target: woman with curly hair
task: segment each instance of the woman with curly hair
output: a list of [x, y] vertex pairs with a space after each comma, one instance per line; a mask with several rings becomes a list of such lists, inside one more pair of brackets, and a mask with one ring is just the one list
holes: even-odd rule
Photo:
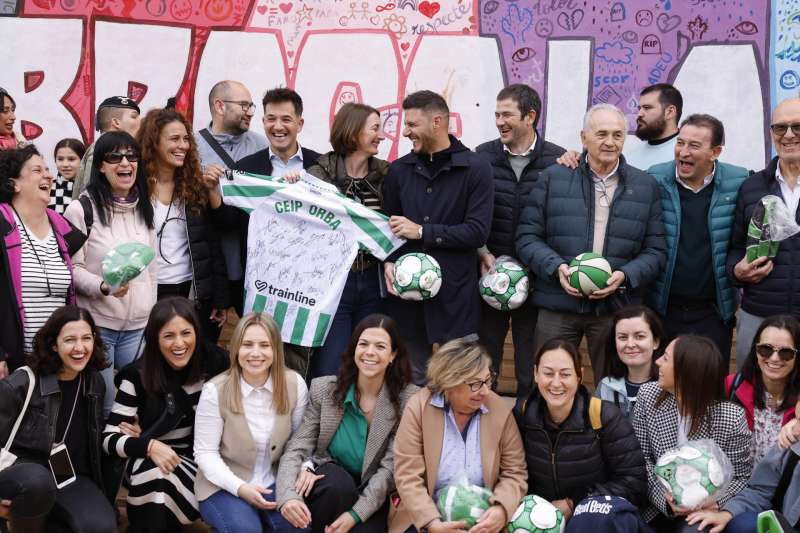
[[[10, 501], [10, 505], [0, 504], [0, 516], [8, 519], [12, 531], [32, 533], [50, 531], [56, 523], [70, 531], [116, 531], [116, 519], [110, 502], [104, 494], [101, 470], [101, 436], [104, 425], [103, 404], [105, 386], [99, 371], [108, 366], [98, 329], [88, 311], [73, 305], [58, 308], [34, 337], [32, 352], [27, 357], [28, 366], [19, 369], [6, 379], [0, 380], [0, 439], [5, 444], [19, 416], [23, 418], [9, 450], [18, 457], [13, 465], [0, 472], [0, 499]], [[59, 468], [56, 455], [69, 458], [69, 466], [64, 469]]]
[[215, 343], [219, 335], [219, 331], [225, 320], [225, 311], [229, 305], [227, 276], [218, 234], [209, 222], [207, 192], [201, 180], [202, 175], [197, 148], [190, 124], [183, 115], [173, 109], [153, 109], [144, 117], [137, 136], [141, 148], [150, 197], [153, 208], [156, 232], [156, 255], [158, 266], [158, 299], [170, 296], [189, 297], [191, 291], [201, 317], [204, 336]]

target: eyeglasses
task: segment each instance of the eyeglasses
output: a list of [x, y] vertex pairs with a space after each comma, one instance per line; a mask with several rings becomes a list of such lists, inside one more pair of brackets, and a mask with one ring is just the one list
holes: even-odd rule
[[255, 103], [246, 101], [237, 101], [221, 100], [222, 102], [227, 103], [235, 104], [239, 105], [244, 113], [251, 113], [255, 111], [256, 107]]
[[129, 163], [133, 163], [138, 161], [139, 155], [134, 152], [108, 152], [103, 156], [103, 161], [109, 164], [117, 164], [121, 162], [124, 157]]
[[791, 129], [793, 134], [800, 137], [800, 124], [788, 124], [778, 123], [770, 125], [771, 131], [777, 136], [782, 136], [786, 134], [789, 129]]
[[756, 345], [755, 351], [757, 355], [765, 359], [767, 359], [771, 357], [773, 353], [777, 353], [780, 359], [784, 361], [789, 361], [796, 357], [797, 350], [790, 347], [776, 347], [766, 343]]
[[594, 179], [594, 188], [595, 192], [599, 195], [599, 203], [601, 207], [605, 208], [609, 208], [611, 204], [611, 199], [609, 194], [608, 187], [605, 180], [598, 179]]
[[496, 375], [493, 371], [488, 379], [484, 380], [480, 380], [468, 382], [464, 383], [470, 388], [471, 392], [478, 392], [484, 385], [491, 389], [496, 379]]

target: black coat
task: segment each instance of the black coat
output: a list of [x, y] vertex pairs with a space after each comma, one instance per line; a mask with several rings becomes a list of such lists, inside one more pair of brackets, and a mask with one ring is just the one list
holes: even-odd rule
[[487, 244], [489, 250], [494, 256], [505, 255], [516, 256], [515, 237], [521, 211], [526, 199], [542, 170], [553, 164], [565, 152], [564, 148], [546, 141], [537, 132], [537, 139], [528, 164], [518, 180], [509, 162], [508, 156], [499, 138], [480, 145], [475, 149], [476, 153], [485, 156], [492, 166], [494, 182], [494, 211], [491, 229]]
[[[211, 210], [211, 219], [219, 231], [226, 231], [237, 228], [240, 236], [240, 244], [241, 263], [244, 271], [246, 267], [249, 215], [245, 210], [223, 204], [219, 208]], [[272, 174], [273, 169], [268, 147], [241, 159], [236, 164], [233, 169], [249, 173], [268, 176]], [[307, 170], [317, 163], [320, 154], [312, 150], [301, 147], [303, 162], [303, 168]]]
[[[557, 271], [560, 264], [568, 263], [579, 254], [592, 251], [594, 235], [594, 183], [584, 154], [578, 167], [574, 170], [560, 165], [554, 165], [543, 171], [534, 185], [520, 218], [516, 242], [518, 257], [538, 277], [533, 285], [532, 304], [556, 311], [580, 313], [602, 313], [610, 311], [608, 301], [574, 297], [566, 293], [559, 283]], [[666, 245], [659, 186], [653, 177], [625, 163], [624, 157], [620, 156], [619, 181], [612, 200], [602, 255], [609, 261], [612, 270], [621, 270], [625, 275], [625, 286], [632, 301], [641, 301], [643, 292], [647, 285], [654, 281], [666, 262]]]
[[529, 484], [528, 493], [537, 495], [550, 501], [569, 497], [576, 504], [585, 497], [599, 495], [621, 496], [635, 505], [645, 503], [647, 496], [647, 477], [644, 458], [632, 426], [625, 416], [610, 402], [603, 401], [601, 411], [602, 428], [596, 431], [592, 428], [588, 412], [590, 397], [584, 386], [579, 386], [570, 416], [559, 426], [553, 440], [545, 428], [546, 404], [538, 391], [534, 391], [525, 404], [519, 403], [514, 410], [525, 448]]
[[[780, 242], [777, 256], [772, 259], [773, 269], [767, 277], [755, 284], [742, 284], [733, 274], [734, 266], [745, 256], [747, 229], [755, 207], [765, 195], [773, 195], [783, 198], [780, 185], [776, 178], [778, 159], [776, 156], [765, 169], [752, 175], [743, 182], [740, 189], [735, 210], [731, 241], [727, 257], [727, 265], [728, 275], [735, 285], [743, 286], [742, 309], [751, 314], [762, 317], [778, 314], [790, 314], [800, 318], [800, 233]], [[795, 215], [796, 222], [800, 223], [800, 208]]]
[[423, 313], [428, 343], [433, 344], [472, 334], [477, 333], [480, 314], [480, 297], [478, 291], [478, 264], [477, 249], [486, 243], [491, 223], [493, 204], [493, 192], [491, 168], [484, 158], [470, 151], [458, 140], [450, 136], [451, 146], [447, 151], [450, 159], [432, 176], [417, 154], [412, 152], [393, 162], [384, 181], [384, 211], [388, 216], [401, 215], [423, 227], [423, 239], [410, 240], [386, 260], [392, 261], [409, 252], [423, 252], [431, 255], [440, 263], [443, 276], [441, 289], [436, 297], [423, 302], [411, 302], [392, 297], [388, 300], [389, 313], [399, 322], [406, 334], [413, 333], [418, 313]]
[[[25, 359], [23, 351], [24, 339], [23, 324], [16, 305], [17, 297], [10, 270], [9, 260], [4, 238], [8, 234], [14, 229], [3, 216], [0, 216], [0, 361], [7, 361], [10, 371], [15, 369], [25, 364]], [[72, 229], [63, 236], [70, 256], [77, 252], [82, 247], [86, 240], [86, 236], [65, 219], [64, 220]]]
[[[11, 448], [11, 452], [18, 456], [18, 461], [31, 462], [47, 465], [55, 438], [56, 427], [61, 398], [61, 394], [56, 374], [37, 376], [30, 402]], [[88, 410], [87, 417], [89, 433], [85, 440], [88, 446], [88, 456], [92, 479], [99, 487], [103, 488], [103, 481], [101, 463], [101, 439], [105, 421], [103, 407], [106, 390], [104, 381], [98, 372], [90, 369], [84, 371], [86, 404]], [[29, 385], [29, 378], [26, 372], [19, 370], [0, 381], [0, 441], [4, 446], [18, 415], [22, 409]]]
[[198, 302], [210, 300], [215, 309], [226, 309], [231, 305], [227, 277], [227, 271], [220, 244], [220, 237], [216, 227], [210, 221], [209, 209], [203, 208], [199, 214], [190, 209], [186, 210], [186, 222], [189, 244], [189, 250], [192, 267], [195, 290], [195, 297]]

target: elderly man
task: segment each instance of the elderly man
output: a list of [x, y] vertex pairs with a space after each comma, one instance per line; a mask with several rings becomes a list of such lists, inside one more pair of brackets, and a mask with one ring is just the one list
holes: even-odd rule
[[800, 233], [780, 242], [777, 254], [774, 258], [760, 257], [749, 263], [746, 257], [747, 228], [756, 207], [764, 196], [773, 195], [783, 199], [791, 215], [798, 221], [797, 215], [800, 192], [798, 177], [800, 173], [800, 99], [792, 98], [783, 101], [777, 105], [772, 115], [771, 134], [773, 143], [778, 155], [761, 171], [748, 178], [741, 187], [736, 206], [731, 243], [727, 258], [728, 275], [735, 284], [743, 287], [743, 296], [737, 326], [736, 362], [740, 369], [749, 351], [757, 327], [765, 317], [777, 314], [790, 314], [800, 318]]
[[[214, 189], [210, 194], [213, 207], [218, 207], [222, 200], [216, 192], [217, 181], [226, 169], [233, 169], [239, 160], [267, 148], [267, 142], [265, 136], [250, 130], [250, 124], [255, 108], [250, 92], [241, 82], [225, 80], [215, 84], [210, 91], [208, 100], [212, 119], [210, 126], [199, 131], [196, 140], [205, 180]], [[228, 275], [230, 293], [238, 314], [242, 316], [244, 296], [244, 270], [241, 259], [241, 249], [247, 243], [241, 243], [239, 232], [230, 228], [220, 228], [224, 233], [221, 241]]]
[[747, 169], [718, 161], [724, 142], [724, 125], [714, 116], [695, 114], [683, 121], [676, 142], [673, 161], [652, 166], [648, 171], [660, 184], [666, 234], [667, 252], [666, 268], [662, 270], [649, 296], [649, 304], [663, 317], [667, 339], [689, 333], [707, 336], [717, 345], [727, 364], [730, 358], [733, 318], [737, 304], [735, 291], [726, 273], [726, 259], [738, 191], [748, 174]]
[[[518, 256], [536, 275], [532, 301], [540, 309], [534, 338], [537, 348], [549, 339], [556, 337], [568, 338], [577, 345], [585, 335], [588, 339], [590, 356], [596, 381], [604, 374], [604, 344], [607, 316], [620, 306], [641, 300], [644, 288], [655, 279], [665, 262], [666, 250], [658, 185], [652, 177], [626, 163], [621, 154], [626, 135], [625, 115], [616, 106], [598, 103], [587, 111], [581, 136], [584, 151], [575, 170], [556, 164], [542, 172], [530, 194], [521, 214], [516, 243]], [[613, 271], [605, 288], [585, 296], [569, 284], [568, 264], [576, 256], [586, 251], [603, 255], [609, 262]]]

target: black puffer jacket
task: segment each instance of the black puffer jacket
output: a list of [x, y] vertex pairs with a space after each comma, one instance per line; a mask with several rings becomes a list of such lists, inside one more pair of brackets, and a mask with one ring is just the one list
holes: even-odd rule
[[565, 152], [564, 148], [544, 140], [537, 132], [537, 139], [528, 164], [518, 181], [499, 138], [477, 146], [475, 152], [487, 158], [492, 166], [494, 181], [494, 213], [489, 237], [487, 243], [488, 250], [495, 256], [504, 255], [516, 256], [515, 236], [521, 210], [529, 193], [542, 170], [555, 163], [557, 158]]
[[584, 387], [580, 385], [570, 415], [560, 426], [553, 441], [545, 427], [546, 405], [538, 391], [534, 391], [525, 404], [520, 401], [514, 411], [525, 448], [529, 484], [528, 493], [537, 495], [550, 501], [569, 497], [576, 504], [586, 496], [605, 495], [624, 497], [636, 506], [646, 501], [647, 481], [644, 458], [631, 424], [612, 403], [603, 401], [601, 411], [602, 428], [596, 431], [592, 428], [588, 412], [590, 396]]
[[[560, 165], [554, 165], [543, 171], [535, 184], [521, 213], [516, 242], [518, 257], [537, 277], [532, 296], [532, 304], [556, 311], [580, 313], [601, 313], [610, 311], [606, 300], [592, 300], [570, 296], [560, 285], [557, 275], [558, 265], [569, 262], [579, 254], [592, 251], [594, 235], [594, 185], [584, 152], [579, 167], [573, 170]], [[627, 164], [621, 155], [618, 172], [619, 182], [612, 199], [602, 255], [609, 261], [612, 270], [621, 270], [625, 275], [625, 285], [633, 301], [641, 301], [644, 288], [654, 280], [666, 263], [666, 245], [659, 186], [653, 177]]]
[[[735, 285], [743, 286], [742, 309], [754, 315], [764, 317], [777, 314], [790, 314], [800, 318], [800, 234], [780, 242], [778, 253], [773, 260], [773, 269], [767, 277], [755, 284], [743, 284], [733, 276], [733, 268], [745, 256], [747, 228], [756, 206], [765, 195], [773, 195], [783, 198], [779, 183], [775, 178], [778, 161], [776, 156], [765, 169], [752, 175], [744, 181], [740, 189], [735, 210], [731, 241], [727, 257], [727, 265], [728, 275]], [[794, 215], [800, 224], [800, 210]]]
[[210, 223], [208, 208], [202, 208], [199, 213], [191, 209], [186, 209], [186, 215], [190, 257], [192, 266], [195, 289], [195, 297], [198, 302], [210, 300], [214, 308], [225, 309], [230, 305], [226, 266], [220, 244], [220, 238], [216, 227]]

